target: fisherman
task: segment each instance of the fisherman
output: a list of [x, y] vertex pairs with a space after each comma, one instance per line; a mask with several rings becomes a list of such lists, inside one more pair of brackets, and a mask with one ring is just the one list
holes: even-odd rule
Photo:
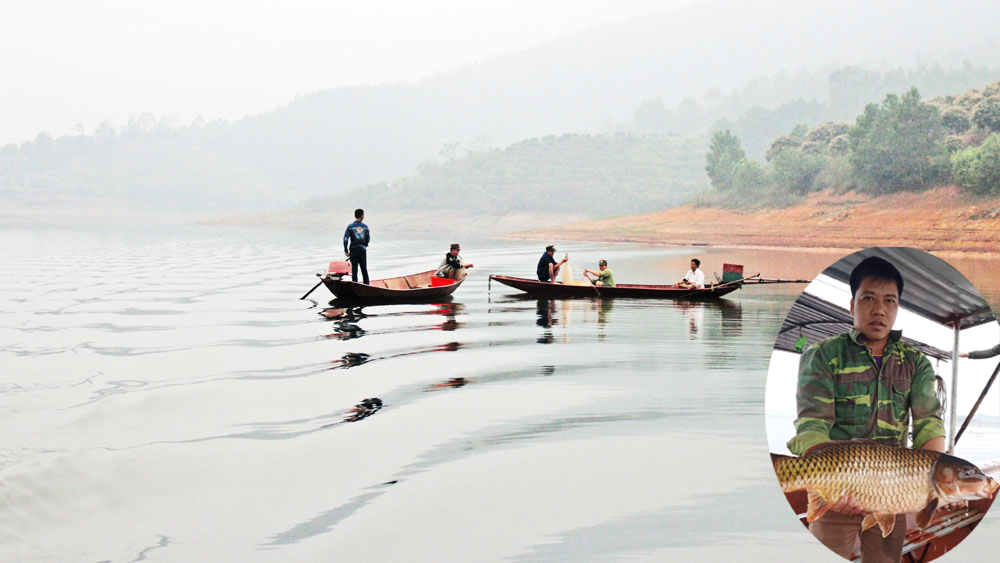
[[[611, 287], [615, 287], [615, 281], [612, 272], [607, 266], [607, 260], [601, 259], [598, 263], [599, 271], [594, 271], [587, 269], [584, 270], [584, 275], [594, 286]], [[592, 275], [596, 277], [593, 278], [589, 277]]]
[[690, 267], [690, 271], [686, 273], [682, 280], [675, 285], [679, 288], [686, 289], [697, 289], [704, 288], [705, 277], [703, 272], [699, 269], [700, 265], [700, 260], [696, 258], [691, 260]]
[[963, 358], [978, 359], [985, 359], [1000, 355], [1000, 343], [991, 348], [987, 349], [970, 352], [960, 353], [959, 357]]
[[537, 267], [537, 274], [539, 281], [546, 282], [554, 282], [561, 266], [568, 261], [568, 254], [566, 254], [562, 260], [558, 262], [555, 261], [554, 256], [556, 249], [552, 244], [545, 248], [545, 251], [539, 260]]
[[456, 279], [465, 275], [464, 269], [472, 268], [474, 264], [464, 264], [462, 259], [459, 254], [460, 250], [460, 246], [457, 242], [450, 245], [450, 251], [444, 257], [435, 274], [438, 277]]
[[[850, 332], [827, 339], [807, 349], [801, 358], [798, 380], [796, 434], [788, 443], [790, 452], [800, 455], [814, 445], [836, 440], [869, 439], [891, 446], [905, 448], [911, 417], [914, 449], [946, 451], [940, 402], [935, 393], [935, 375], [930, 362], [922, 353], [901, 340], [901, 331], [893, 330], [903, 286], [902, 274], [889, 262], [873, 255], [854, 267], [850, 277], [850, 312], [853, 318], [853, 328]], [[861, 533], [863, 515], [856, 499], [844, 494], [822, 517], [810, 523], [809, 529], [824, 545], [847, 559], [853, 553], [855, 540], [860, 532], [862, 561], [899, 563], [907, 528], [905, 514], [897, 515], [892, 533], [884, 540], [878, 525]]]
[[345, 254], [352, 263], [352, 281], [358, 281], [358, 269], [361, 269], [364, 284], [369, 284], [369, 275], [367, 269], [367, 246], [370, 241], [370, 232], [368, 227], [363, 221], [365, 215], [363, 209], [358, 208], [354, 213], [355, 221], [348, 225], [343, 238]]

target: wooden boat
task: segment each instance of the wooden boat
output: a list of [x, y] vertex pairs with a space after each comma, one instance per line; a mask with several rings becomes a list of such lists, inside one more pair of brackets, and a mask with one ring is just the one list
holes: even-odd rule
[[595, 286], [586, 283], [581, 285], [543, 282], [537, 280], [492, 274], [489, 279], [525, 292], [532, 296], [542, 298], [564, 298], [587, 297], [614, 298], [710, 300], [719, 298], [740, 288], [740, 284], [734, 283], [709, 286], [701, 289], [685, 289], [669, 285], [618, 284], [613, 287]]
[[[907, 515], [908, 531], [904, 541], [902, 563], [914, 563], [931, 561], [950, 551], [971, 533], [993, 504], [995, 499], [979, 499], [968, 503], [968, 508], [957, 508], [937, 512], [928, 527], [924, 531], [915, 527], [914, 514]], [[787, 500], [804, 525], [808, 528], [806, 518], [807, 496], [806, 491], [796, 491], [785, 494]], [[996, 479], [1000, 479], [1000, 460], [976, 463], [984, 473]], [[849, 560], [860, 561], [860, 552], [856, 549]]]
[[450, 296], [461, 284], [464, 278], [458, 280], [434, 276], [436, 269], [424, 272], [404, 276], [375, 280], [371, 280], [369, 284], [345, 280], [338, 275], [328, 272], [322, 279], [323, 284], [339, 299], [370, 302], [404, 302], [425, 301]]

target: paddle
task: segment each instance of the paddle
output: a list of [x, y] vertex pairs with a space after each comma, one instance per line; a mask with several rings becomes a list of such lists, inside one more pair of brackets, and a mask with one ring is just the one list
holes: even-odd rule
[[[322, 284], [326, 276], [331, 273], [338, 273], [342, 275], [347, 275], [347, 270], [339, 270], [335, 268], [335, 264], [340, 264], [336, 262], [331, 262], [328, 273], [326, 274], [321, 274], [317, 273], [316, 275], [321, 278], [320, 281], [301, 297], [300, 300], [303, 300], [307, 297], [316, 289]], [[350, 260], [349, 256], [346, 261], [343, 262], [343, 264], [347, 264]]]
[[[596, 284], [596, 280], [590, 282], [590, 283], [598, 297], [599, 298], [601, 297], [600, 293]], [[588, 280], [589, 282], [589, 277]]]
[[323, 283], [322, 275], [318, 274], [316, 275], [321, 277], [320, 281], [301, 297], [300, 300], [304, 300], [307, 297]]
[[[752, 276], [741, 278], [725, 283], [708, 286], [701, 289], [707, 289], [713, 291], [720, 288], [737, 284], [745, 283], [748, 279], [749, 280], [760, 277], [760, 273], [759, 273]], [[700, 288], [693, 288], [686, 293], [681, 295], [680, 297], [684, 297], [696, 293]]]

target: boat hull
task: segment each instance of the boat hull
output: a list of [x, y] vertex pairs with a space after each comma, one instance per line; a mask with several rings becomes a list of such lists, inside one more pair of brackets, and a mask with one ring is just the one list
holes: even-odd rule
[[455, 280], [434, 277], [435, 270], [410, 275], [376, 280], [371, 280], [370, 284], [325, 277], [322, 282], [336, 298], [344, 300], [368, 302], [413, 302], [426, 301], [449, 296], [461, 285], [465, 278]]
[[740, 286], [736, 284], [723, 287], [696, 289], [686, 289], [663, 285], [620, 284], [613, 287], [601, 287], [589, 285], [577, 285], [543, 282], [524, 278], [496, 275], [491, 275], [490, 279], [540, 298], [565, 298], [588, 297], [614, 298], [658, 299], [709, 300], [717, 299], [739, 289]]

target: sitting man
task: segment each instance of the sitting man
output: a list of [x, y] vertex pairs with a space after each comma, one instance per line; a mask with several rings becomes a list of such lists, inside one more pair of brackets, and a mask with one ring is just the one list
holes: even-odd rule
[[[607, 264], [606, 260], [602, 259], [598, 261], [599, 271], [594, 271], [587, 269], [584, 270], [584, 276], [594, 285], [596, 286], [615, 287], [615, 281], [611, 270], [607, 268]], [[590, 276], [592, 275], [597, 277], [592, 278]]]
[[537, 276], [540, 282], [554, 282], [561, 266], [568, 261], [568, 254], [560, 261], [557, 263], [553, 257], [557, 249], [552, 245], [546, 246], [546, 248], [537, 265]]
[[675, 285], [679, 288], [688, 289], [697, 289], [704, 288], [705, 277], [703, 272], [699, 269], [700, 265], [700, 260], [696, 258], [691, 260], [690, 266], [691, 268], [689, 272], [684, 276], [682, 280]]
[[458, 243], [451, 244], [450, 250], [445, 256], [434, 276], [445, 278], [459, 279], [465, 275], [464, 269], [472, 268], [474, 264], [463, 264], [463, 261], [459, 254], [460, 246]]

